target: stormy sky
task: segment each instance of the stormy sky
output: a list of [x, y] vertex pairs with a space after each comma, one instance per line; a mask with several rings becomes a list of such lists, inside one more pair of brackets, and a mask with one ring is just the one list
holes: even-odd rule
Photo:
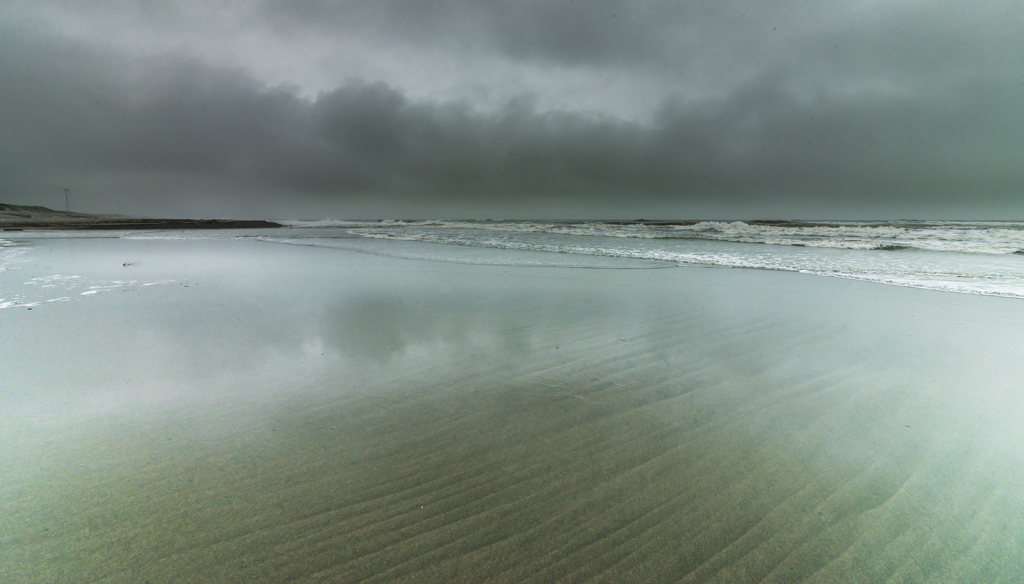
[[293, 218], [1024, 218], [1024, 13], [1017, 2], [618, 1], [614, 0], [379, 0], [372, 2], [317, 0], [0, 0], [0, 202], [64, 207], [63, 186], [72, 186], [73, 210], [162, 216]]

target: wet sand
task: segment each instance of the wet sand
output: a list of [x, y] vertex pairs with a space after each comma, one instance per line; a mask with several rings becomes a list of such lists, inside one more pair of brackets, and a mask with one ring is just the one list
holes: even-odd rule
[[0, 495], [0, 563], [9, 582], [484, 582], [907, 582], [1020, 581], [1024, 576], [1024, 402], [1019, 375], [1024, 358], [1024, 312], [1019, 301], [932, 292], [786, 273], [724, 269], [600, 270], [466, 266], [388, 259], [331, 250], [238, 242], [146, 242], [113, 240], [55, 244], [50, 267], [116, 273], [123, 256], [140, 259], [136, 278], [174, 279], [175, 283], [0, 314], [2, 401], [5, 487]]

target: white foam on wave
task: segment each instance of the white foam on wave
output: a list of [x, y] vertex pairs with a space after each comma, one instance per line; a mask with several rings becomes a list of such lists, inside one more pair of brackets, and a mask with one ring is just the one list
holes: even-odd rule
[[674, 231], [698, 234], [704, 237], [729, 241], [789, 245], [859, 249], [882, 249], [896, 247], [906, 247], [931, 251], [950, 251], [972, 253], [1008, 254], [1024, 251], [1024, 230], [1020, 224], [1008, 222], [990, 224], [978, 222], [952, 222], [889, 224], [783, 225], [753, 224], [736, 221], [732, 222], [702, 222], [689, 225], [676, 225], [672, 227]]
[[845, 249], [882, 250], [906, 248], [967, 253], [1003, 254], [1024, 253], [1024, 224], [1013, 222], [903, 222], [881, 224], [847, 223], [813, 224], [778, 224], [712, 221], [705, 221], [686, 224], [584, 222], [577, 223], [425, 221], [421, 222], [365, 223], [338, 224], [361, 234], [392, 233], [413, 229], [455, 232], [471, 230], [478, 232], [539, 233], [564, 235], [648, 239], [672, 239], [687, 238], [774, 245]]
[[710, 251], [687, 251], [662, 247], [620, 247], [531, 242], [518, 239], [469, 234], [465, 232], [417, 231], [398, 233], [381, 230], [369, 230], [362, 233], [365, 238], [407, 241], [475, 247], [485, 247], [512, 250], [572, 254], [670, 262], [680, 265], [699, 265], [787, 271], [942, 291], [1019, 298], [1024, 298], [1024, 269], [1013, 270], [995, 265], [979, 265], [975, 261], [968, 268], [961, 263], [924, 261], [921, 256], [908, 257], [875, 252], [871, 255], [826, 255], [762, 252]]

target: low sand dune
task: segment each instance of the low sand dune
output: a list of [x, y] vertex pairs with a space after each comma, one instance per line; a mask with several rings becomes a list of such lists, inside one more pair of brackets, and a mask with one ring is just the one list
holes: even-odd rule
[[36, 230], [111, 230], [134, 229], [220, 229], [243, 228], [273, 228], [281, 225], [272, 222], [253, 220], [135, 218], [118, 215], [89, 214], [54, 210], [39, 206], [21, 206], [0, 203], [0, 230], [7, 231]]

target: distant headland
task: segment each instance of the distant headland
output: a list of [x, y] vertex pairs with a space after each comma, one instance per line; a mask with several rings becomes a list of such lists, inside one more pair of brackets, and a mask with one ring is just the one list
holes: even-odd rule
[[283, 226], [274, 222], [259, 220], [187, 219], [134, 218], [121, 215], [110, 215], [90, 214], [55, 210], [40, 206], [23, 206], [0, 203], [0, 230], [5, 231], [38, 230], [120, 230], [143, 229], [231, 229], [254, 228], [275, 228]]

